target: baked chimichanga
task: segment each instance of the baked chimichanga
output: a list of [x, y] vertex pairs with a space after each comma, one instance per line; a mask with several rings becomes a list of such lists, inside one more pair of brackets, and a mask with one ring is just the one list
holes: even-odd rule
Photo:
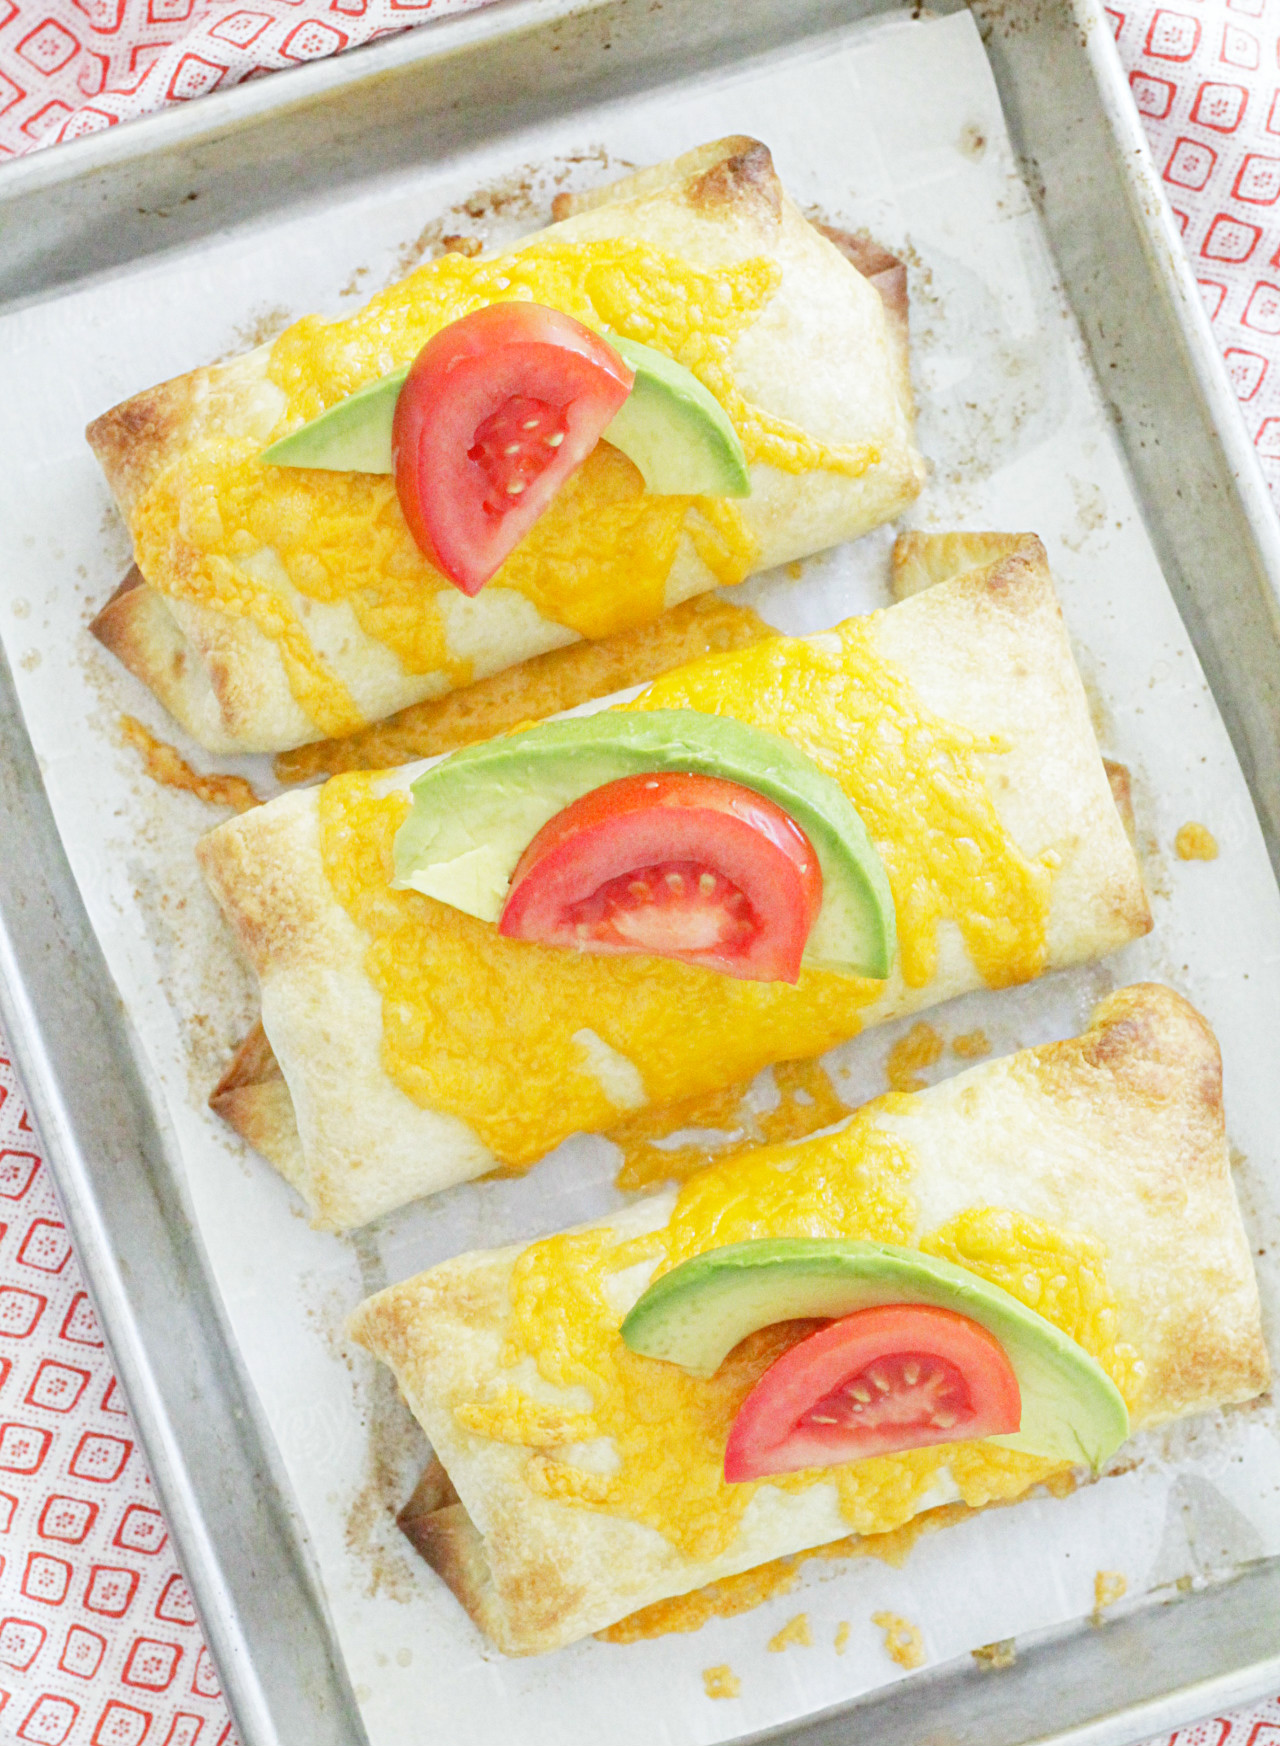
[[[556, 224], [496, 258], [446, 253], [342, 321], [300, 320], [268, 346], [147, 390], [97, 419], [88, 432], [132, 535], [136, 566], [93, 629], [201, 743], [215, 751], [272, 751], [339, 734], [558, 646], [646, 622], [687, 597], [864, 533], [898, 514], [922, 485], [906, 356], [905, 274], [876, 246], [822, 234], [786, 199], [765, 146], [733, 137], [583, 197], [559, 197]], [[693, 390], [716, 401], [748, 463], [749, 496], [646, 489], [641, 470], [609, 441], [599, 441], [483, 591], [471, 598], [430, 563], [402, 512], [398, 481], [384, 473], [263, 465], [263, 448], [412, 360], [428, 339], [471, 310], [525, 300], [568, 313], [595, 331], [646, 344], [697, 377]], [[509, 505], [527, 482], [513, 475], [498, 494]], [[519, 444], [500, 441], [495, 466]]]
[[[392, 1368], [458, 1496], [415, 1524], [415, 1539], [480, 1627], [509, 1654], [557, 1648], [647, 1605], [776, 1558], [849, 1535], [880, 1534], [925, 1511], [959, 1499], [973, 1507], [1013, 1498], [1073, 1466], [1069, 1454], [1029, 1454], [1011, 1438], [941, 1441], [794, 1470], [776, 1455], [766, 1479], [726, 1480], [725, 1462], [755, 1401], [788, 1388], [781, 1434], [889, 1440], [885, 1424], [976, 1422], [977, 1396], [911, 1397], [931, 1379], [934, 1334], [896, 1366], [895, 1306], [941, 1303], [931, 1279], [961, 1270], [960, 1317], [993, 1334], [1020, 1381], [1023, 1440], [1053, 1447], [1044, 1409], [1080, 1426], [1080, 1467], [1137, 1429], [1256, 1396], [1269, 1380], [1255, 1280], [1231, 1180], [1217, 1045], [1206, 1023], [1172, 990], [1141, 984], [1105, 999], [1083, 1036], [985, 1064], [918, 1094], [892, 1093], [866, 1106], [831, 1134], [733, 1156], [609, 1218], [529, 1245], [460, 1256], [366, 1301], [351, 1321], [353, 1336]], [[636, 1304], [657, 1301], [656, 1274], [700, 1284], [757, 1253], [785, 1261], [752, 1303], [739, 1294], [725, 1330], [725, 1299], [683, 1288], [673, 1352], [710, 1340], [713, 1355], [746, 1333], [713, 1376], [636, 1349]], [[804, 1414], [795, 1369], [807, 1349], [837, 1347], [872, 1315], [884, 1357]], [[863, 1268], [870, 1295], [796, 1296], [793, 1251], [879, 1251], [886, 1244], [895, 1267], [889, 1284]], [[948, 1325], [941, 1336], [966, 1381], [974, 1377]], [[1037, 1384], [1036, 1349], [1051, 1353], [1053, 1380]], [[836, 1318], [818, 1332], [793, 1316]]]
[[[781, 747], [857, 810], [883, 865], [896, 921], [897, 951], [887, 978], [806, 967], [797, 981], [753, 981], [661, 956], [606, 957], [504, 937], [491, 922], [416, 889], [396, 888], [396, 845], [422, 765], [376, 776], [356, 772], [275, 800], [216, 829], [199, 846], [205, 873], [261, 983], [263, 1024], [284, 1079], [261, 1085], [265, 1102], [247, 1129], [304, 1197], [318, 1225], [340, 1229], [494, 1167], [530, 1163], [575, 1131], [606, 1131], [629, 1112], [733, 1085], [771, 1062], [815, 1056], [870, 1025], [983, 985], [1004, 986], [1113, 950], [1151, 926], [1140, 873], [1107, 783], [1041, 545], [1030, 538], [1014, 553], [896, 606], [807, 639], [775, 638], [678, 669], [654, 682], [625, 712], [676, 712], [737, 723]], [[509, 791], [499, 792], [498, 815], [517, 810]], [[489, 745], [520, 750], [521, 736]]]

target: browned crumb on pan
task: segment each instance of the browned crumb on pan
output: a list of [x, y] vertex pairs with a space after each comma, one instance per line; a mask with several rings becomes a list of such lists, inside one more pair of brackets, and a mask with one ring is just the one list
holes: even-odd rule
[[1092, 1620], [1094, 1624], [1100, 1623], [1105, 1610], [1114, 1605], [1125, 1596], [1128, 1590], [1128, 1582], [1126, 1576], [1119, 1572], [1108, 1570], [1098, 1570], [1095, 1574], [1094, 1588], [1095, 1604]]
[[730, 1699], [738, 1697], [741, 1691], [741, 1681], [727, 1664], [721, 1664], [703, 1669], [703, 1681], [705, 1693], [709, 1699]]
[[813, 1641], [807, 1613], [802, 1612], [796, 1615], [773, 1636], [769, 1640], [766, 1647], [769, 1652], [780, 1653], [791, 1647], [811, 1647]]
[[261, 804], [259, 798], [247, 780], [238, 776], [226, 774], [203, 775], [193, 769], [172, 745], [160, 740], [131, 715], [121, 715], [120, 722], [122, 738], [141, 753], [146, 774], [158, 784], [191, 793], [208, 804], [230, 807], [240, 813]]
[[887, 1056], [886, 1074], [891, 1090], [907, 1093], [923, 1090], [926, 1082], [921, 1075], [923, 1070], [935, 1065], [942, 1056], [944, 1041], [934, 1027], [924, 1021], [918, 1021], [908, 1032], [894, 1043]]
[[278, 779], [287, 784], [353, 770], [386, 768], [448, 751], [648, 680], [700, 656], [744, 647], [775, 633], [754, 612], [707, 593], [673, 608], [655, 621], [594, 642], [581, 642], [544, 654], [443, 697], [416, 704], [349, 737], [312, 743], [281, 754], [274, 765]]
[[920, 1628], [899, 1615], [888, 1611], [880, 1611], [872, 1614], [872, 1622], [884, 1632], [884, 1647], [890, 1658], [905, 1669], [914, 1670], [925, 1664], [927, 1657]]
[[999, 1670], [1016, 1664], [1016, 1640], [1011, 1638], [993, 1642], [979, 1647], [971, 1651], [972, 1658], [980, 1668]]
[[1175, 851], [1179, 859], [1184, 861], [1195, 860], [1208, 861], [1216, 859], [1219, 853], [1219, 846], [1214, 836], [1203, 824], [1192, 821], [1181, 826], [1175, 836]]
[[968, 1060], [978, 1060], [991, 1052], [991, 1044], [984, 1030], [979, 1028], [956, 1036], [951, 1041], [952, 1051], [960, 1058]]

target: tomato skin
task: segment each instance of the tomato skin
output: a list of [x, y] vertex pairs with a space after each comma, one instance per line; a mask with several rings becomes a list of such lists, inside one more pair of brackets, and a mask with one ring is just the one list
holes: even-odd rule
[[749, 980], [797, 981], [807, 937], [822, 905], [822, 876], [817, 856], [804, 832], [782, 808], [744, 785], [705, 775], [656, 773], [623, 778], [591, 791], [556, 815], [530, 843], [516, 868], [499, 927], [505, 936], [607, 954], [642, 952], [676, 959]]
[[[457, 587], [474, 597], [539, 518], [570, 474], [581, 464], [631, 390], [634, 373], [602, 338], [563, 312], [515, 300], [479, 308], [435, 334], [418, 354], [398, 398], [393, 421], [393, 457], [397, 494], [416, 545]], [[494, 467], [507, 443], [476, 442], [483, 428], [520, 441], [522, 418], [503, 431], [502, 414], [510, 406], [544, 416], [548, 434], [536, 458], [527, 453], [508, 480], [516, 488], [510, 496], [495, 480]]]
[[914, 1448], [1017, 1432], [1022, 1418], [1019, 1381], [1002, 1346], [984, 1327], [957, 1312], [928, 1305], [892, 1304], [861, 1310], [835, 1321], [791, 1348], [766, 1371], [741, 1407], [729, 1434], [724, 1469], [726, 1481], [739, 1482]]

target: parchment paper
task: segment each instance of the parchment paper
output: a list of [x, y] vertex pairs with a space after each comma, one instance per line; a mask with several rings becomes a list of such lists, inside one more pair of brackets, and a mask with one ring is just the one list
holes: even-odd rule
[[[1028, 198], [1015, 173], [994, 87], [973, 22], [965, 13], [940, 21], [883, 20], [723, 77], [588, 112], [277, 222], [221, 236], [8, 317], [0, 326], [6, 391], [0, 402], [0, 626], [61, 833], [182, 1158], [186, 1190], [224, 1306], [282, 1459], [373, 1746], [452, 1740], [627, 1746], [722, 1741], [797, 1718], [903, 1676], [870, 1616], [892, 1610], [922, 1628], [929, 1664], [1090, 1614], [1099, 1569], [1124, 1575], [1132, 1604], [1280, 1550], [1280, 1450], [1270, 1405], [1254, 1406], [1135, 1443], [1120, 1473], [1061, 1501], [1038, 1498], [922, 1540], [902, 1570], [871, 1560], [809, 1564], [795, 1593], [699, 1632], [623, 1647], [591, 1641], [538, 1661], [507, 1662], [487, 1645], [392, 1525], [426, 1451], [387, 1378], [341, 1343], [341, 1321], [362, 1294], [464, 1248], [530, 1237], [608, 1209], [617, 1155], [603, 1140], [572, 1141], [524, 1180], [465, 1185], [345, 1241], [311, 1231], [287, 1188], [208, 1114], [204, 1099], [254, 1012], [253, 991], [190, 858], [211, 809], [147, 783], [117, 733], [122, 709], [182, 744], [178, 731], [83, 630], [126, 566], [127, 542], [81, 434], [85, 421], [131, 392], [268, 335], [305, 310], [349, 310], [452, 230], [501, 241], [544, 222], [551, 194], [737, 131], [767, 140], [792, 195], [830, 220], [865, 227], [911, 260], [914, 367], [932, 479], [912, 518], [918, 526], [1037, 530], [1048, 544], [1105, 752], [1131, 766], [1156, 933], [1103, 964], [1009, 993], [974, 995], [931, 1016], [946, 1038], [982, 1025], [997, 1053], [1077, 1031], [1108, 987], [1147, 976], [1173, 983], [1209, 1016], [1223, 1045], [1239, 1185], [1274, 1330], [1277, 1136], [1272, 1112], [1280, 1031], [1280, 903], [1244, 782], [1150, 547]], [[886, 602], [889, 530], [739, 592], [783, 630], [815, 629]], [[830, 1064], [849, 1103], [882, 1090], [892, 1027], [839, 1051]], [[1206, 823], [1222, 848], [1212, 864], [1176, 861], [1173, 834], [1188, 819]], [[713, 1702], [700, 1674], [724, 1663], [741, 1679], [741, 1696]], [[803, 1610], [812, 1645], [766, 1653], [770, 1637]], [[948, 1051], [932, 1078], [965, 1065]], [[265, 791], [264, 766], [240, 764]]]

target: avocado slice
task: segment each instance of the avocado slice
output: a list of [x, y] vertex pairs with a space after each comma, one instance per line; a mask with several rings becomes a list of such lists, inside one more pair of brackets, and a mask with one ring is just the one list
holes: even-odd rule
[[1098, 1468], [1129, 1435], [1129, 1413], [1118, 1389], [1095, 1360], [1063, 1332], [1001, 1288], [945, 1260], [900, 1247], [859, 1240], [784, 1238], [749, 1241], [707, 1251], [667, 1272], [644, 1292], [621, 1324], [622, 1339], [636, 1353], [673, 1363], [701, 1377], [711, 1377], [736, 1344], [758, 1328], [788, 1320], [812, 1317], [837, 1318], [874, 1305], [903, 1302], [949, 1308], [974, 1320], [1000, 1341], [1017, 1375], [1023, 1401], [1020, 1431], [987, 1439], [993, 1444]]
[[267, 448], [259, 458], [270, 465], [389, 474], [393, 472], [392, 431], [395, 406], [411, 366], [407, 366], [370, 384], [338, 402], [311, 421]]
[[[690, 371], [667, 356], [637, 342], [609, 335], [608, 342], [636, 373], [632, 391], [603, 434], [638, 466], [650, 493], [745, 496], [752, 490], [740, 439], [722, 406]], [[348, 396], [262, 452], [261, 461], [272, 465], [389, 474], [393, 472], [392, 433], [395, 406], [411, 366], [407, 365]]]
[[652, 772], [685, 772], [721, 777], [752, 789], [782, 806], [809, 837], [820, 860], [824, 900], [807, 942], [805, 963], [882, 980], [891, 970], [896, 947], [895, 910], [885, 870], [861, 819], [839, 785], [784, 739], [729, 717], [684, 710], [608, 711], [554, 721], [459, 751], [426, 770], [412, 785], [413, 805], [395, 839], [396, 886], [420, 891], [489, 922], [499, 920], [515, 865], [531, 840], [552, 817], [586, 793], [624, 776]]
[[632, 391], [603, 433], [604, 438], [627, 455], [641, 472], [647, 491], [657, 494], [691, 494], [744, 497], [752, 492], [742, 443], [724, 408], [689, 370], [664, 354], [636, 341], [609, 334], [605, 338], [636, 374]]

